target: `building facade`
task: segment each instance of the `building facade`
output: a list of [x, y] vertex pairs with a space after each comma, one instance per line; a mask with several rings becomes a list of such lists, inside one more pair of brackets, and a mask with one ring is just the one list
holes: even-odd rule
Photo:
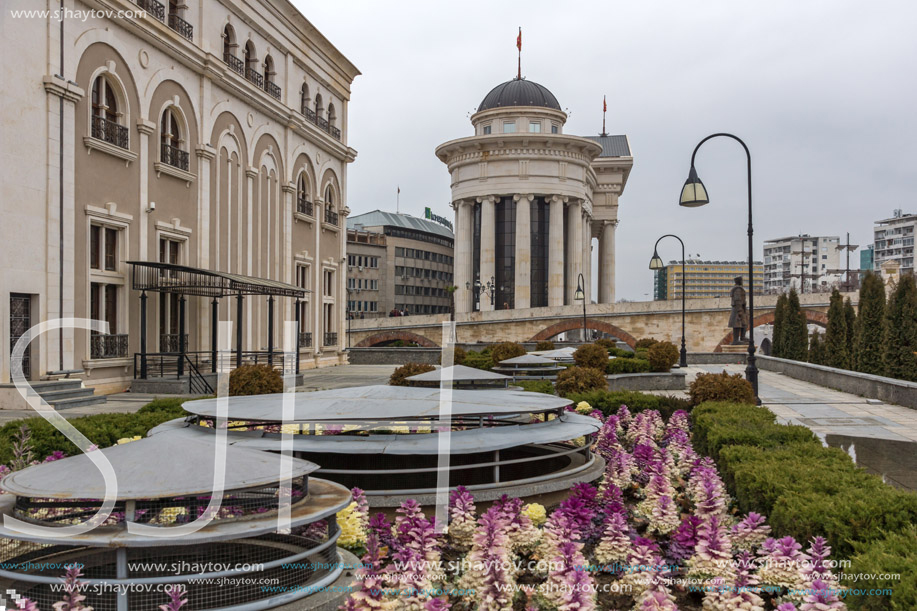
[[765, 292], [773, 294], [787, 292], [793, 287], [799, 292], [816, 292], [830, 290], [841, 280], [843, 273], [840, 269], [840, 240], [838, 236], [812, 236], [805, 234], [764, 241], [764, 282]]
[[[574, 304], [581, 275], [586, 301], [614, 303], [614, 239], [618, 218], [618, 199], [623, 191], [634, 161], [626, 135], [586, 137], [563, 134], [567, 116], [552, 93], [537, 83], [518, 78], [501, 84], [487, 94], [471, 118], [475, 135], [446, 142], [435, 150], [450, 172], [456, 236], [456, 310], [460, 312], [552, 306]], [[592, 239], [598, 238], [598, 293], [592, 291]]]
[[259, 0], [246, 4], [212, 0], [191, 3], [114, 0], [64, 0], [64, 7], [77, 18], [14, 17], [15, 9], [36, 9], [30, 0], [13, 0], [4, 7], [2, 47], [18, 59], [3, 66], [5, 107], [18, 110], [4, 115], [4, 132], [18, 137], [3, 139], [0, 207], [6, 220], [0, 226], [4, 257], [0, 267], [0, 318], [18, 320], [1, 331], [0, 381], [10, 380], [10, 348], [19, 333], [30, 324], [60, 317], [94, 318], [109, 323], [108, 337], [79, 330], [47, 333], [31, 343], [28, 375], [34, 379], [56, 370], [83, 370], [85, 383], [103, 391], [123, 389], [132, 380], [140, 333], [139, 294], [132, 289], [130, 261], [159, 262], [298, 285], [308, 291], [304, 300], [246, 298], [239, 318], [234, 300], [168, 294], [149, 296], [146, 331], [149, 352], [173, 352], [181, 334], [179, 310], [187, 308], [184, 347], [190, 352], [209, 349], [211, 312], [241, 328], [246, 351], [268, 347], [267, 309], [274, 308], [273, 346], [282, 347], [282, 321], [301, 316], [303, 366], [337, 363], [343, 358], [347, 166], [357, 155], [348, 145], [347, 113], [351, 83], [360, 72], [286, 0]]
[[[748, 287], [748, 263], [739, 261], [706, 261], [687, 259], [683, 269], [680, 261], [671, 261], [664, 268], [655, 271], [654, 286], [654, 300], [681, 300], [683, 287], [686, 288], [686, 298], [708, 298], [729, 296], [731, 290], [735, 283], [734, 279], [740, 275], [743, 279], [743, 286]], [[764, 265], [760, 262], [754, 262], [754, 291], [756, 295], [764, 293]]]
[[354, 216], [348, 219], [348, 280], [350, 313], [357, 317], [388, 316], [395, 311], [411, 314], [441, 314], [450, 312], [452, 299], [449, 289], [454, 283], [454, 237], [452, 231], [440, 223], [404, 214], [376, 211]]
[[875, 222], [874, 227], [874, 254], [873, 267], [874, 271], [880, 271], [884, 263], [891, 261], [898, 263], [901, 273], [913, 273], [915, 261], [914, 248], [915, 230], [917, 230], [917, 214], [906, 214], [897, 209], [893, 217]]
[[862, 282], [864, 275], [868, 272], [875, 271], [874, 262], [874, 245], [870, 244], [860, 251], [860, 281]]

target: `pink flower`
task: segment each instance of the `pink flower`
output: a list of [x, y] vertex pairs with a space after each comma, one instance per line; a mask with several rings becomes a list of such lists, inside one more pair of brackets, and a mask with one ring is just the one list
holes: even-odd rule
[[180, 585], [174, 585], [167, 587], [166, 592], [170, 598], [170, 602], [159, 607], [160, 611], [179, 611], [182, 606], [188, 602], [185, 597], [186, 591], [184, 587]]

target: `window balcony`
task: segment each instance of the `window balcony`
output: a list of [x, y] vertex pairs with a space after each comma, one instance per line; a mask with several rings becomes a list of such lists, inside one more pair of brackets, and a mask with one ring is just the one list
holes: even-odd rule
[[309, 108], [304, 108], [302, 111], [303, 116], [310, 122], [316, 125], [321, 129], [329, 134], [336, 139], [341, 140], [341, 130], [338, 128], [330, 124], [328, 120], [322, 117], [313, 110]]
[[161, 161], [164, 163], [182, 170], [187, 171], [189, 170], [189, 153], [173, 146], [166, 144], [161, 144]]
[[[176, 354], [180, 353], [180, 334], [160, 334], [160, 343], [159, 347], [161, 353], [172, 353]], [[188, 334], [184, 334], [185, 351], [188, 351], [188, 342], [189, 336]]]
[[313, 203], [305, 198], [297, 198], [297, 212], [312, 217], [314, 212]]
[[245, 78], [255, 85], [259, 88], [263, 89], [264, 80], [262, 75], [256, 71], [246, 66], [245, 71]]
[[175, 13], [170, 13], [168, 17], [168, 26], [185, 38], [190, 41], [193, 40], [193, 26]]
[[124, 149], [129, 149], [129, 132], [128, 128], [101, 116], [92, 116], [91, 135], [94, 138]]
[[93, 333], [90, 339], [90, 355], [92, 359], [101, 359], [124, 358], [128, 356], [128, 334], [101, 334]]
[[157, 0], [137, 0], [136, 2], [138, 6], [146, 12], [150, 14], [161, 22], [165, 21], [165, 6]]
[[335, 212], [329, 208], [325, 208], [325, 216], [324, 221], [329, 224], [336, 226], [340, 225], [339, 224], [339, 216], [337, 212]]
[[268, 80], [265, 85], [265, 89], [267, 93], [279, 101], [281, 97], [281, 88], [276, 84]]
[[323, 346], [333, 346], [337, 345], [338, 339], [338, 334], [335, 332], [324, 332], [324, 338]]
[[299, 348], [308, 348], [312, 347], [312, 332], [300, 332], [299, 335]]
[[245, 75], [245, 68], [244, 61], [232, 55], [229, 51], [225, 52], [223, 58], [225, 63], [235, 72], [244, 77]]

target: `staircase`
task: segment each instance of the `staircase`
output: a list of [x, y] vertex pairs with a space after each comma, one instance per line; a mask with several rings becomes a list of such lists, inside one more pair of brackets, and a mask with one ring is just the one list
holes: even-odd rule
[[83, 388], [80, 379], [62, 379], [60, 380], [38, 381], [31, 383], [33, 390], [49, 404], [57, 410], [62, 410], [77, 407], [82, 407], [104, 403], [108, 400], [103, 396], [95, 396], [93, 388]]

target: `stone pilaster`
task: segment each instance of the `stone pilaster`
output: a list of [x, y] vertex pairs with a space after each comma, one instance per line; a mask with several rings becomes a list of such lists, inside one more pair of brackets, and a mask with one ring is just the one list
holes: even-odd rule
[[457, 313], [463, 313], [472, 311], [473, 287], [472, 266], [473, 220], [473, 202], [466, 200], [457, 200], [452, 204], [456, 212], [455, 217], [456, 222], [455, 233], [455, 263], [454, 267], [455, 279], [454, 283], [457, 288], [455, 294], [455, 308]]
[[579, 274], [583, 272], [582, 221], [582, 200], [571, 201], [567, 207], [567, 238], [565, 263], [567, 272], [567, 286], [565, 302], [567, 305], [576, 304], [574, 298], [577, 287]]
[[[198, 191], [198, 213], [197, 218], [198, 226], [197, 257], [198, 267], [205, 269], [211, 269], [210, 254], [210, 239], [211, 233], [216, 234], [219, 228], [210, 226], [211, 195], [210, 191], [211, 165], [216, 156], [215, 151], [209, 144], [205, 144], [195, 149], [195, 153], [198, 159], [197, 185]], [[196, 303], [197, 309], [197, 319], [201, 324], [196, 325], [196, 344], [199, 348], [210, 345], [211, 313], [210, 299], [189, 300], [189, 306]]]
[[554, 194], [549, 200], [549, 234], [548, 257], [548, 306], [553, 307], [564, 305], [564, 246], [563, 223], [564, 205], [568, 198]]
[[[487, 196], [478, 199], [482, 207], [481, 213], [480, 270], [480, 281], [483, 290], [491, 279], [495, 277], [495, 197]], [[489, 311], [494, 309], [490, 295], [484, 295], [482, 291], [479, 296], [481, 311]]]
[[592, 264], [592, 253], [591, 240], [592, 236], [591, 225], [591, 218], [588, 212], [584, 208], [582, 219], [582, 272], [584, 276], [584, 289], [586, 304], [591, 303], [592, 291], [592, 276], [591, 272]]
[[598, 270], [599, 288], [599, 303], [614, 303], [615, 295], [615, 232], [618, 220], [611, 220], [602, 222], [601, 232], [599, 238], [599, 266]]
[[534, 199], [534, 195], [517, 194], [513, 197], [516, 204], [515, 249], [514, 286], [514, 309], [529, 308], [531, 303], [531, 204]]

